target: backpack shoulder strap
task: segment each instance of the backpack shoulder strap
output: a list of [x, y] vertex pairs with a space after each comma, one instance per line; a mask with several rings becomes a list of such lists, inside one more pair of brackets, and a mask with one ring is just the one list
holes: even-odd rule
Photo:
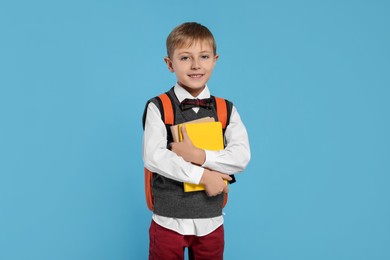
[[160, 111], [161, 113], [162, 119], [166, 125], [173, 125], [174, 123], [174, 111], [171, 99], [168, 94], [169, 93], [164, 93], [158, 96], [159, 102], [161, 102], [161, 106], [162, 110]]
[[142, 120], [143, 129], [145, 126], [146, 119], [147, 113], [147, 108], [150, 103], [154, 103], [156, 105], [160, 112], [162, 121], [167, 125], [173, 125], [174, 123], [174, 116], [173, 101], [172, 101], [170, 96], [169, 96], [168, 92], [166, 92], [149, 100], [146, 104], [143, 115]]
[[233, 104], [229, 101], [225, 99], [213, 96], [213, 97], [215, 101], [216, 109], [218, 120], [219, 121], [222, 123], [222, 128], [225, 130], [227, 126], [228, 126], [230, 122], [230, 118], [232, 110]]
[[217, 97], [214, 97], [216, 106], [216, 110], [218, 119], [222, 124], [222, 128], [226, 130], [227, 122], [228, 115], [227, 110], [227, 105], [225, 99]]
[[[215, 102], [218, 121], [220, 121], [222, 125], [223, 133], [225, 132], [227, 126], [229, 125], [232, 108], [232, 106], [233, 106], [231, 102], [222, 98], [217, 97], [213, 96]], [[228, 199], [228, 195], [229, 194], [225, 193], [223, 204], [224, 208], [227, 203]], [[235, 176], [234, 175], [230, 175], [232, 179], [232, 180], [228, 182], [231, 184], [235, 182], [236, 182]]]
[[[156, 97], [157, 103], [158, 101], [159, 109], [161, 114], [161, 118], [166, 126], [175, 124], [174, 123], [174, 111], [171, 99], [167, 93], [164, 93]], [[152, 191], [152, 187], [153, 173], [149, 170], [146, 168], [144, 168], [144, 179], [145, 191], [145, 195], [147, 206], [152, 212], [154, 208], [154, 200]], [[145, 125], [146, 112], [146, 108], [144, 113], [143, 120], [143, 125]]]

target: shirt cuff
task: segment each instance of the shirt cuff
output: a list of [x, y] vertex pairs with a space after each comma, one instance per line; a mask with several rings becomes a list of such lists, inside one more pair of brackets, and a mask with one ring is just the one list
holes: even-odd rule
[[193, 169], [192, 169], [189, 177], [190, 177], [189, 183], [198, 184], [199, 184], [202, 177], [203, 176], [204, 168], [200, 167], [193, 167]]
[[205, 161], [203, 165], [201, 166], [204, 168], [212, 168], [213, 163], [215, 163], [217, 157], [219, 152], [218, 151], [204, 150], [205, 152]]

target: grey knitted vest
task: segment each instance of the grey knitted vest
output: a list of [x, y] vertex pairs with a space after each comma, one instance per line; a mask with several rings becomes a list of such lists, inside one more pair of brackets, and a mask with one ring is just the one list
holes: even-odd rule
[[[210, 218], [222, 215], [222, 207], [224, 196], [223, 194], [212, 197], [207, 196], [206, 192], [204, 191], [191, 192], [185, 193], [183, 189], [183, 183], [167, 178], [155, 173], [152, 182], [152, 188], [154, 200], [154, 213], [165, 217], [182, 218]], [[213, 117], [217, 120], [217, 114], [215, 108], [210, 109], [200, 108], [197, 114], [191, 109], [182, 111], [179, 106], [180, 104], [172, 88], [168, 93], [173, 105], [175, 120], [174, 124], [178, 124], [197, 119], [209, 116]], [[149, 101], [152, 102], [162, 111], [161, 102], [156, 98], [154, 98]], [[168, 137], [168, 143], [172, 142], [172, 138], [170, 133], [170, 129], [167, 129]]]

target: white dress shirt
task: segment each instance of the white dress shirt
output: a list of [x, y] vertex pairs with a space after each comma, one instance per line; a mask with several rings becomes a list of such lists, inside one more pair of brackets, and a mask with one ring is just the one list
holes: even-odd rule
[[[143, 154], [144, 166], [150, 170], [168, 178], [183, 182], [199, 184], [205, 167], [207, 168], [227, 174], [235, 174], [243, 171], [250, 159], [250, 149], [247, 132], [235, 107], [232, 108], [230, 122], [225, 131], [226, 149], [219, 151], [213, 151], [205, 150], [206, 160], [202, 166], [198, 166], [185, 161], [173, 152], [167, 149], [167, 132], [159, 110], [155, 104], [151, 102], [147, 108], [147, 114], [145, 124], [143, 144]], [[164, 227], [175, 231], [183, 235], [190, 235], [203, 236], [209, 234], [223, 224], [223, 216], [211, 218], [191, 219], [180, 219], [161, 216], [154, 214], [153, 219], [156, 223]], [[194, 97], [177, 83], [174, 88], [175, 94], [180, 102], [186, 98], [197, 98], [201, 99], [210, 97], [210, 92], [207, 86], [197, 97]], [[194, 112], [198, 112], [199, 108], [193, 108]]]

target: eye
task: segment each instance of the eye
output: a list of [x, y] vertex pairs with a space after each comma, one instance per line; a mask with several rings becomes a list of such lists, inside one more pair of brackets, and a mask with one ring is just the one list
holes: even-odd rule
[[201, 58], [205, 60], [209, 59], [211, 57], [208, 55], [202, 55]]
[[182, 61], [186, 61], [190, 59], [188, 56], [183, 56], [179, 59]]

